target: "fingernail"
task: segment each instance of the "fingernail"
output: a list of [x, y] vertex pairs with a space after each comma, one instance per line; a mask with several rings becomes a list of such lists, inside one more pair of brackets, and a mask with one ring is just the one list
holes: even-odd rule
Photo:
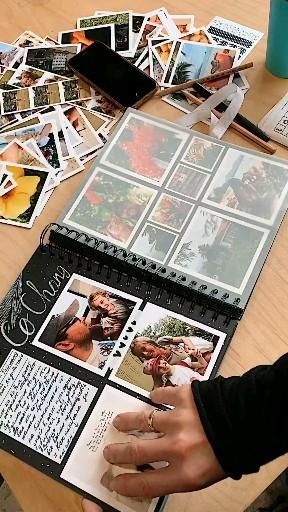
[[104, 447], [103, 451], [103, 455], [105, 459], [109, 462], [110, 462], [109, 459], [109, 451], [110, 451], [108, 446], [107, 446], [105, 447]]
[[119, 416], [116, 416], [113, 420], [112, 422], [113, 426], [117, 429], [119, 428], [120, 420]]

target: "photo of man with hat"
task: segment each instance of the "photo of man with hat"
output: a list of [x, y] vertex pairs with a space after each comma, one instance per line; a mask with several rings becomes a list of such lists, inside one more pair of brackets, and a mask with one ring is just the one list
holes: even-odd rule
[[98, 342], [93, 339], [93, 327], [87, 324], [84, 318], [80, 318], [77, 316], [80, 306], [78, 299], [74, 299], [67, 309], [62, 313], [52, 317], [39, 340], [42, 343], [87, 363], [95, 367], [99, 367], [99, 355]]

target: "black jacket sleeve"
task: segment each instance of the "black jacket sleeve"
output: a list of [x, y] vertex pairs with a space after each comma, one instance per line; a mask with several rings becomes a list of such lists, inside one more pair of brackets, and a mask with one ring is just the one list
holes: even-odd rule
[[241, 377], [234, 377], [228, 378], [218, 377], [213, 380], [192, 383], [192, 388], [196, 404], [204, 429], [219, 462], [226, 473], [233, 478], [239, 478], [244, 474], [257, 472], [262, 465], [282, 455], [288, 451], [288, 353], [279, 359], [273, 366], [259, 366], [247, 372]]

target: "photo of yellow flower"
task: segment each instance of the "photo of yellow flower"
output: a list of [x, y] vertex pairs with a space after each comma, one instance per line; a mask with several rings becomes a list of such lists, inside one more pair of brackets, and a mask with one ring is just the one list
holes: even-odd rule
[[35, 212], [37, 204], [39, 204], [47, 186], [47, 180], [49, 173], [45, 170], [26, 168], [21, 166], [15, 165], [7, 165], [6, 168], [7, 172], [11, 174], [16, 183], [16, 187], [2, 196], [0, 198], [0, 223], [6, 223], [10, 224], [21, 225], [24, 227], [31, 227], [36, 216]]

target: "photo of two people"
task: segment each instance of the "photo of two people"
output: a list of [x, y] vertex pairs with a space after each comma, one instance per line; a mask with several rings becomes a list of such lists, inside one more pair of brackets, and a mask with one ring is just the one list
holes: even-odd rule
[[95, 368], [103, 370], [116, 342], [121, 336], [130, 317], [134, 310], [138, 300], [94, 281], [73, 274], [65, 289], [59, 297], [36, 339], [35, 344], [56, 353], [61, 356], [81, 365], [89, 365], [89, 369]]
[[225, 338], [224, 334], [209, 327], [176, 314], [152, 304], [148, 303], [144, 309], [142, 317], [137, 323], [137, 333], [124, 356], [120, 364], [114, 373], [114, 379], [119, 383], [124, 380], [136, 387], [147, 392], [159, 387], [178, 386], [189, 384], [195, 380], [206, 380], [210, 375], [221, 347]]

